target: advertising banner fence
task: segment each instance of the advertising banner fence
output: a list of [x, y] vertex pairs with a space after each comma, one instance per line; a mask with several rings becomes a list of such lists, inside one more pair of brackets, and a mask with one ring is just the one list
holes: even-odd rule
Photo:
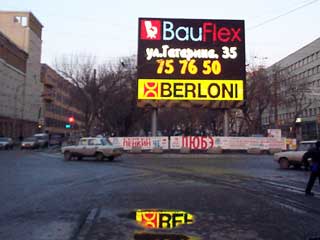
[[237, 150], [247, 150], [251, 148], [257, 148], [261, 149], [266, 150], [273, 148], [278, 148], [286, 151], [286, 138], [278, 139], [274, 138], [258, 137], [224, 137], [202, 136], [174, 136], [170, 138], [170, 149], [181, 149], [182, 147], [189, 148], [193, 150], [206, 150], [210, 148], [217, 147], [221, 147], [222, 149]]
[[[111, 137], [109, 138], [112, 143], [115, 147], [119, 147], [125, 150], [130, 150], [134, 147], [141, 147], [142, 150], [150, 150], [156, 148], [161, 148], [164, 150], [178, 150], [182, 148], [188, 148], [192, 150], [207, 150], [211, 148], [218, 147], [227, 150], [247, 150], [251, 148], [258, 148], [264, 150], [268, 150], [274, 148], [286, 150], [288, 146], [288, 141], [285, 137], [280, 139], [267, 137], [234, 137], [200, 136], [173, 136], [169, 137]], [[292, 144], [295, 142], [291, 139], [290, 143]]]
[[110, 137], [109, 139], [115, 147], [119, 147], [124, 149], [125, 150], [130, 150], [134, 147], [141, 147], [142, 150], [150, 150], [156, 148], [160, 148], [165, 149], [163, 150], [169, 149], [169, 137]]

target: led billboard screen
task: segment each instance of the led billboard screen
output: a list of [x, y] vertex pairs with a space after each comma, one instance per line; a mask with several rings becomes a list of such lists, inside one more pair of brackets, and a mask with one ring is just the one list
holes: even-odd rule
[[148, 104], [155, 106], [164, 106], [181, 105], [185, 106], [200, 105], [215, 108], [222, 108], [239, 107], [242, 103], [245, 97], [245, 52], [244, 21], [240, 20], [209, 20], [187, 19], [167, 19], [139, 18], [138, 64], [138, 102], [139, 106], [144, 106]]

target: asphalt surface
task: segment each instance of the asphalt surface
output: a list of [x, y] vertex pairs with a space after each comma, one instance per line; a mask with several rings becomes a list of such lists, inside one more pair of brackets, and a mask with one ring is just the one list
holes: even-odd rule
[[280, 170], [270, 155], [224, 154], [223, 155], [139, 154], [125, 155], [113, 162], [99, 162], [89, 159], [78, 161], [65, 162], [59, 153], [15, 150], [17, 151], [0, 151], [0, 239], [18, 239], [55, 240], [76, 239], [82, 228], [88, 214], [93, 209], [99, 209], [98, 219], [85, 239], [133, 239], [134, 232], [146, 230], [133, 224], [133, 221], [124, 216], [136, 209], [158, 208], [163, 209], [179, 209], [194, 214], [196, 218], [196, 223], [169, 231], [173, 233], [181, 233], [203, 239], [309, 239], [320, 236], [320, 187], [317, 181], [314, 187], [315, 197], [304, 197], [304, 189], [310, 173], [300, 170]]

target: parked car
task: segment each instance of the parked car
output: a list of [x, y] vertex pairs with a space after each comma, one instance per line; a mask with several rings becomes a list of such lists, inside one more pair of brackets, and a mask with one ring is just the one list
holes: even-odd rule
[[40, 147], [40, 145], [38, 139], [35, 137], [27, 137], [29, 138], [25, 138], [21, 143], [21, 149], [35, 149]]
[[49, 135], [45, 133], [40, 133], [32, 135], [38, 139], [39, 146], [42, 148], [48, 147], [49, 139]]
[[83, 156], [84, 157], [94, 157], [98, 160], [102, 161], [106, 158], [110, 160], [111, 161], [116, 157], [120, 156], [122, 154], [122, 150], [119, 148], [115, 148], [110, 141], [104, 138], [99, 138], [89, 137], [87, 138], [81, 138], [78, 145], [75, 145], [62, 147], [62, 152], [64, 155], [64, 159], [68, 161], [68, 160], [72, 160], [75, 156], [78, 160], [81, 160]]
[[13, 149], [14, 143], [12, 139], [10, 138], [4, 137], [0, 137], [0, 149]]
[[316, 140], [311, 140], [309, 141], [301, 141], [299, 145], [298, 146], [297, 150], [293, 151], [288, 151], [276, 153], [274, 155], [274, 160], [278, 163], [279, 163], [281, 169], [287, 169], [291, 166], [293, 166], [297, 168], [299, 168], [303, 165], [305, 169], [309, 169], [311, 159], [306, 160], [308, 161], [303, 161], [304, 156], [307, 151], [311, 148], [315, 147]]

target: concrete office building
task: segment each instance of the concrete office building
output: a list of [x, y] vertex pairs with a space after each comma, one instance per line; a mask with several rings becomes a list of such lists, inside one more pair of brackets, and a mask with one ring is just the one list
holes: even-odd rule
[[[54, 70], [46, 64], [42, 64], [41, 78], [44, 88], [42, 96], [43, 104], [44, 115], [43, 130], [51, 135], [54, 134], [65, 135], [76, 134], [80, 134], [82, 129], [83, 123], [83, 114], [77, 106], [77, 98], [75, 97], [76, 87], [66, 80], [61, 76]], [[68, 123], [68, 117], [73, 117], [75, 121], [72, 125], [70, 129], [65, 128]]]
[[[16, 56], [10, 58], [18, 58], [21, 62], [25, 61], [25, 68], [16, 68], [17, 60], [13, 65], [10, 61], [6, 61], [5, 53], [9, 51], [7, 50], [1, 53], [0, 57], [4, 63], [2, 63], [2, 70], [0, 74], [0, 79], [1, 83], [0, 94], [2, 98], [0, 110], [0, 129], [5, 132], [0, 134], [15, 137], [20, 136], [29, 136], [37, 131], [38, 122], [41, 116], [41, 96], [43, 87], [40, 80], [41, 62], [41, 51], [42, 39], [41, 41], [42, 28], [41, 24], [31, 12], [14, 12], [0, 11], [0, 30], [3, 43], [7, 41], [6, 46], [12, 45], [10, 54]], [[19, 122], [18, 133], [16, 126], [17, 122]]]
[[[279, 82], [277, 85], [277, 93], [279, 97], [286, 97], [287, 94], [292, 83], [302, 86], [305, 92], [303, 101], [301, 101], [303, 111], [297, 117], [294, 105], [290, 106], [279, 103], [275, 108], [275, 105], [263, 114], [263, 124], [265, 128], [272, 128], [274, 127], [281, 128], [284, 136], [288, 136], [292, 135], [292, 131], [296, 128], [296, 136], [298, 140], [306, 140], [320, 138], [320, 121], [320, 37], [314, 41], [286, 57], [268, 68], [271, 75], [273, 74], [275, 68], [278, 69], [279, 75]], [[275, 116], [277, 112], [277, 117]]]
[[0, 135], [17, 137], [20, 133], [19, 130], [22, 123], [19, 119], [23, 118], [22, 117], [23, 111], [23, 102], [22, 95], [23, 89], [25, 82], [26, 73], [26, 69], [28, 54], [22, 50], [5, 36], [0, 31], [0, 101]]

